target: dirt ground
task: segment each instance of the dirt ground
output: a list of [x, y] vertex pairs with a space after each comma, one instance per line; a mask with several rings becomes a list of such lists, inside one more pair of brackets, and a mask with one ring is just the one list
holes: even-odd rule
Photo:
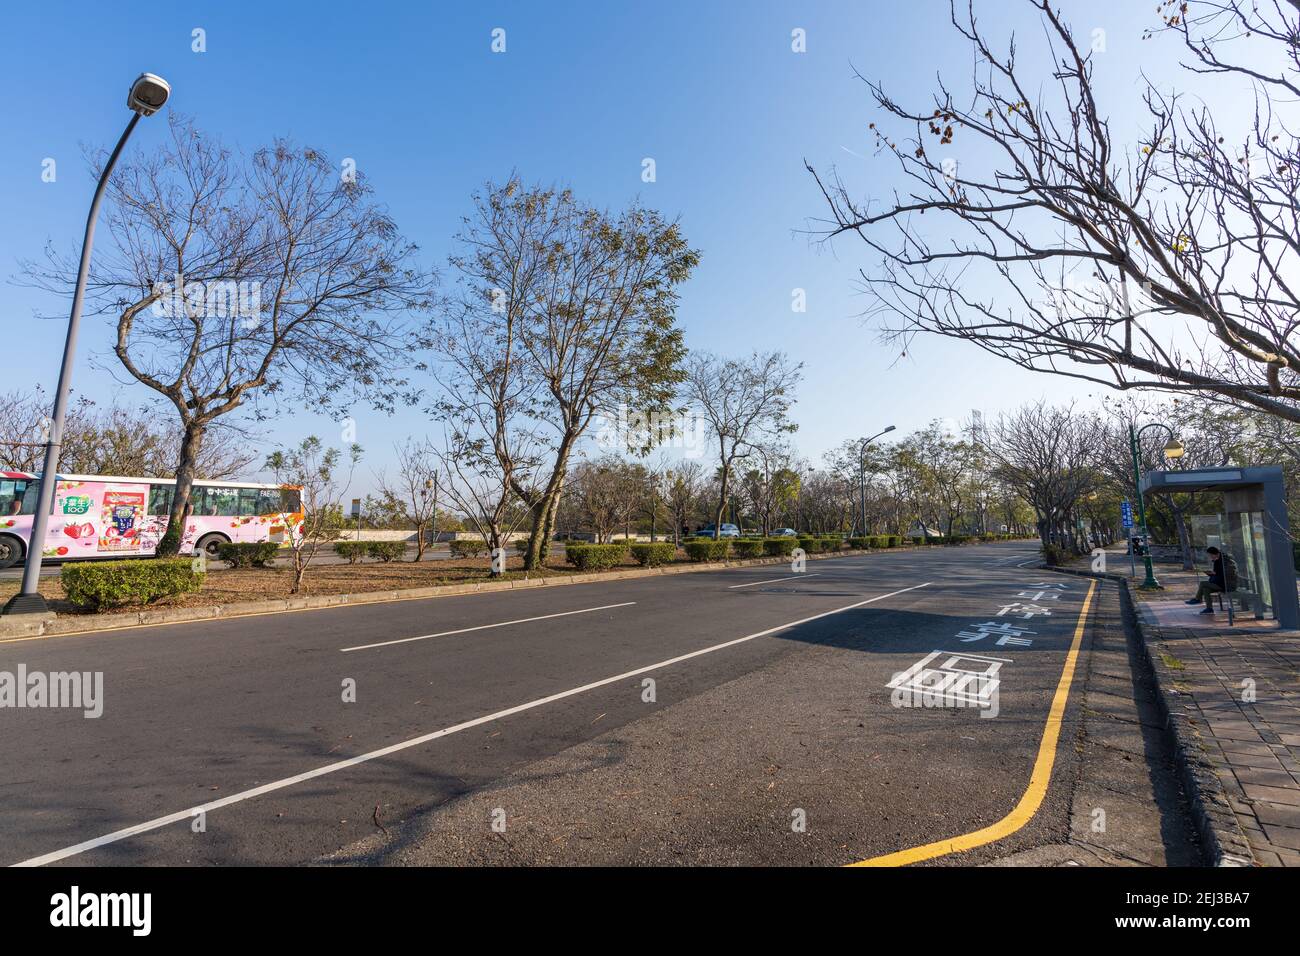
[[[490, 580], [488, 558], [473, 559], [386, 563], [370, 561], [347, 564], [312, 565], [307, 572], [300, 595], [324, 595], [425, 587]], [[152, 607], [189, 607], [264, 599], [282, 599], [290, 596], [293, 574], [287, 558], [278, 558], [274, 568], [235, 570], [209, 568], [201, 592], [164, 599]], [[60, 614], [79, 614], [94, 613], [67, 602], [59, 577], [41, 578], [39, 589], [52, 610]], [[564, 562], [562, 556], [554, 555], [545, 570], [529, 572], [531, 577], [571, 575], [577, 572]], [[510, 557], [504, 579], [524, 577], [521, 557]], [[20, 581], [0, 581], [0, 604], [18, 592]], [[139, 605], [101, 611], [105, 613], [139, 611]], [[635, 567], [635, 563], [629, 560], [626, 566]]]

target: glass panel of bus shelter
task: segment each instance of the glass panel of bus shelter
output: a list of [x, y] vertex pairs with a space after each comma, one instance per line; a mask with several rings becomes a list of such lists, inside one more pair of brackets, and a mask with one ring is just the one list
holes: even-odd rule
[[1203, 551], [1210, 546], [1223, 548], [1225, 535], [1222, 516], [1217, 514], [1210, 515], [1194, 515], [1189, 518], [1189, 530], [1192, 544], [1194, 549], [1198, 553], [1197, 562], [1204, 561]]
[[1263, 512], [1236, 511], [1227, 513], [1226, 521], [1229, 531], [1229, 551], [1238, 562], [1239, 589], [1252, 591], [1261, 597], [1266, 617], [1272, 617], [1273, 613], [1268, 557], [1264, 543]]

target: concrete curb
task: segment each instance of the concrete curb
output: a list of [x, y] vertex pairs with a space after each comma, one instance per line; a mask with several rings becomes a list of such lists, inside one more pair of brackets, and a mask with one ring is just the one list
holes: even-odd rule
[[1095, 573], [1043, 565], [1040, 569], [1084, 577], [1117, 581], [1120, 585], [1122, 614], [1139, 638], [1140, 658], [1155, 681], [1160, 710], [1172, 742], [1180, 777], [1207, 861], [1214, 867], [1257, 866], [1257, 862], [1229, 802], [1227, 793], [1211, 762], [1205, 758], [1198, 731], [1184, 708], [1187, 697], [1174, 686], [1179, 679], [1177, 672], [1166, 663], [1162, 652], [1166, 644], [1160, 637], [1160, 629], [1142, 620], [1127, 577], [1110, 573]]
[[[125, 629], [143, 626], [207, 621], [345, 606], [425, 599], [476, 593], [571, 585], [660, 575], [714, 571], [736, 567], [789, 565], [789, 558], [764, 557], [716, 562], [684, 563], [654, 568], [641, 568], [558, 577], [545, 577], [495, 582], [491, 581], [383, 591], [238, 602], [189, 608], [163, 608], [111, 614], [58, 616], [53, 614], [0, 618], [0, 642]], [[920, 550], [924, 547], [899, 547], [895, 548], [808, 555], [807, 561]]]

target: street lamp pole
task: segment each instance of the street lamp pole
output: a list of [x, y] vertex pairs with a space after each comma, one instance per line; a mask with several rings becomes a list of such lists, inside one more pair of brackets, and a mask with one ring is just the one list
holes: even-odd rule
[[1140, 436], [1149, 428], [1162, 428], [1169, 432], [1170, 438], [1164, 449], [1165, 458], [1175, 459], [1182, 456], [1184, 452], [1183, 446], [1178, 442], [1173, 429], [1168, 425], [1161, 423], [1151, 423], [1135, 431], [1133, 423], [1129, 423], [1130, 446], [1136, 495], [1139, 507], [1139, 518], [1144, 551], [1145, 580], [1138, 588], [1145, 590], [1164, 589], [1155, 577], [1150, 550], [1148, 526], [1143, 494], [1140, 485], [1139, 459], [1138, 450]]
[[96, 222], [103, 194], [119, 156], [140, 118], [157, 112], [170, 96], [170, 86], [160, 77], [145, 72], [134, 82], [128, 96], [128, 106], [134, 113], [102, 170], [88, 214], [60, 372], [48, 435], [31, 534], [29, 538], [20, 593], [11, 599], [0, 613], [46, 613], [48, 608], [38, 589], [45, 540], [54, 499], [67, 403], [69, 397], [78, 331], [90, 261]]
[[861, 529], [860, 534], [865, 536], [867, 532], [866, 527], [866, 504], [865, 481], [866, 449], [872, 441], [895, 429], [895, 425], [890, 425], [880, 432], [868, 438], [861, 440], [859, 456], [860, 510]]

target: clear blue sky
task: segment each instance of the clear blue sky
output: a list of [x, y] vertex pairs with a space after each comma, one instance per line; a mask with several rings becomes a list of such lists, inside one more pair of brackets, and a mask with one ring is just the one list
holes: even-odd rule
[[[80, 145], [110, 146], [126, 119], [125, 88], [143, 69], [164, 75], [174, 87], [171, 104], [230, 145], [252, 149], [281, 134], [321, 148], [336, 162], [352, 156], [407, 234], [439, 265], [473, 188], [516, 171], [527, 180], [566, 183], [590, 201], [617, 207], [636, 197], [683, 221], [688, 240], [703, 251], [702, 265], [684, 291], [679, 315], [690, 347], [732, 353], [783, 348], [807, 366], [796, 412], [799, 450], [812, 458], [841, 441], [896, 424], [902, 434], [935, 418], [960, 419], [976, 408], [988, 413], [1045, 395], [1066, 398], [1090, 391], [1066, 380], [1022, 372], [960, 342], [926, 339], [899, 363], [858, 316], [868, 303], [853, 287], [856, 269], [872, 264], [863, 247], [845, 241], [832, 254], [795, 233], [824, 209], [802, 160], [837, 167], [865, 193], [884, 195], [893, 173], [888, 160], [872, 158], [868, 123], [877, 117], [853, 66], [903, 92], [929, 90], [936, 70], [957, 81], [969, 74], [969, 53], [947, 26], [947, 2], [923, 0], [900, 4], [861, 0], [614, 3], [210, 2], [166, 4], [26, 3], [8, 5], [0, 41], [0, 79], [7, 94], [0, 164], [0, 276], [10, 279], [20, 258], [38, 256], [45, 241], [75, 250], [92, 188]], [[1155, 4], [1067, 2], [1064, 10], [1082, 32], [1105, 28], [1108, 46], [1097, 67], [1118, 114], [1137, 104], [1137, 69], [1172, 77], [1173, 40], [1140, 41]], [[0, 313], [8, 331], [1, 391], [54, 382], [65, 323], [29, 318], [57, 307], [49, 296], [7, 283], [0, 285]], [[142, 386], [120, 384], [87, 362], [92, 352], [110, 365], [106, 321], [98, 320], [83, 335], [76, 389], [97, 399], [135, 402], [150, 396]], [[358, 437], [373, 468], [388, 460], [394, 439], [433, 430], [414, 410], [391, 419], [357, 408]], [[278, 426], [279, 438], [336, 437], [336, 425], [299, 416]], [[1012, 0], [978, 2], [990, 33], [999, 32]], [[162, 140], [163, 123], [144, 120], [132, 143], [138, 151]], [[808, 312], [791, 313], [792, 289], [807, 290]], [[491, 30], [506, 29], [507, 53], [491, 53]], [[791, 52], [791, 29], [806, 30], [807, 54]], [[642, 158], [656, 159], [657, 183], [641, 182]], [[206, 30], [207, 52], [191, 52], [193, 28]], [[58, 163], [56, 183], [41, 182], [42, 160]]]

